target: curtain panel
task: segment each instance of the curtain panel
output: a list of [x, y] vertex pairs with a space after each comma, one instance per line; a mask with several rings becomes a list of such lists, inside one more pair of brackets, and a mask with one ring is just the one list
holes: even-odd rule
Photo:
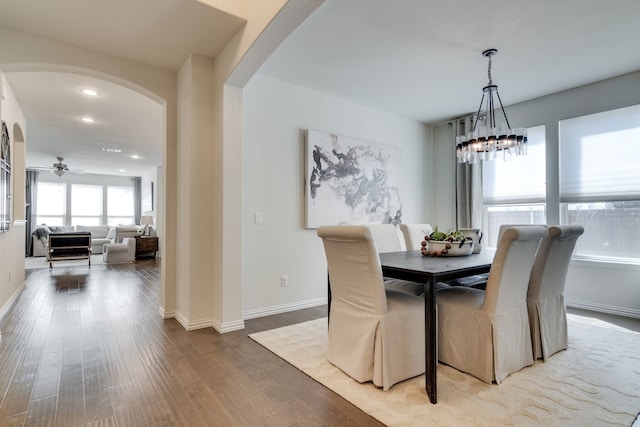
[[[463, 228], [482, 228], [483, 220], [482, 168], [482, 162], [476, 164], [460, 163], [456, 162], [456, 226], [458, 229]], [[472, 115], [455, 120], [455, 130], [454, 141], [456, 136], [465, 134], [472, 130], [474, 116]]]

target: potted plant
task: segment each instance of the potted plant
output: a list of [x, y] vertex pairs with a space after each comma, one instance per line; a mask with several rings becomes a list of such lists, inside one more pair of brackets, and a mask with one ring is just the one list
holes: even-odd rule
[[422, 243], [422, 247], [421, 252], [423, 256], [462, 256], [469, 255], [473, 252], [474, 242], [472, 238], [467, 236], [459, 230], [443, 232], [439, 231], [437, 225], [431, 234], [425, 237], [425, 239]]

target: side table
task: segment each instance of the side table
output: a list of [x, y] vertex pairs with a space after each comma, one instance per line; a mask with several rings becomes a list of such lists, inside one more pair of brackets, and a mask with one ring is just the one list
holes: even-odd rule
[[155, 258], [158, 250], [158, 237], [142, 236], [136, 236], [136, 250], [135, 257], [136, 259], [145, 258]]

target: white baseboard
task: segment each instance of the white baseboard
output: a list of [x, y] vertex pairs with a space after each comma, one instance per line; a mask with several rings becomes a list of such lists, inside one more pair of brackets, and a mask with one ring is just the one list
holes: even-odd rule
[[25, 287], [25, 282], [23, 282], [16, 290], [7, 301], [0, 309], [0, 320], [4, 318], [4, 317], [9, 311], [10, 310]]
[[235, 331], [244, 329], [245, 325], [243, 320], [234, 321], [232, 322], [221, 323], [215, 320], [214, 320], [212, 325], [215, 330], [221, 334]]
[[328, 299], [326, 297], [292, 303], [247, 311], [243, 312], [243, 319], [245, 320], [262, 317], [298, 310], [323, 305], [328, 303]]
[[565, 304], [569, 307], [588, 310], [598, 312], [606, 313], [621, 316], [640, 319], [640, 310], [626, 308], [606, 305], [589, 302], [580, 301], [567, 299]]

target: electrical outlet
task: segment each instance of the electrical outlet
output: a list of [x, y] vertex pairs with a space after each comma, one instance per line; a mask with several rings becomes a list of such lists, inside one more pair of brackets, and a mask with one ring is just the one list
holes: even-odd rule
[[288, 275], [281, 275], [281, 286], [283, 287], [287, 287], [288, 285]]

